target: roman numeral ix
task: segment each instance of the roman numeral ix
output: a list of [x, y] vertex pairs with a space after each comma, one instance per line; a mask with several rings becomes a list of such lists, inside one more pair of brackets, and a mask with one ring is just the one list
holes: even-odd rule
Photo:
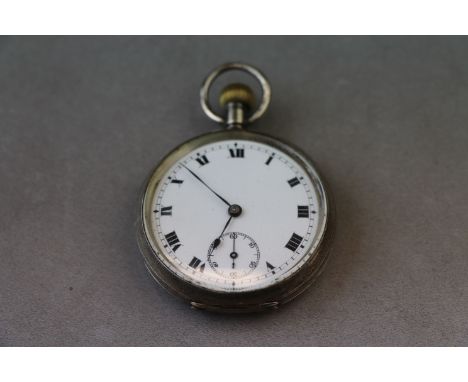
[[173, 252], [177, 252], [176, 251], [181, 245], [180, 241], [175, 231], [173, 231], [165, 235], [166, 240]]
[[304, 238], [295, 233], [293, 233], [292, 236], [288, 242], [285, 246], [287, 248], [294, 252], [295, 252], [301, 243], [303, 239]]

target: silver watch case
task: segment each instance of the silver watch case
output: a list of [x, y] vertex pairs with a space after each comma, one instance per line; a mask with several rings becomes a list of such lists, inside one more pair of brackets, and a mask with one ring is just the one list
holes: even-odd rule
[[[145, 182], [142, 196], [139, 205], [137, 224], [137, 241], [149, 272], [157, 282], [171, 293], [190, 303], [192, 307], [213, 311], [230, 312], [244, 312], [259, 311], [278, 307], [293, 299], [310, 286], [321, 272], [328, 258], [332, 233], [332, 212], [330, 196], [323, 181], [310, 160], [299, 150], [273, 137], [240, 129], [233, 129], [209, 133], [194, 138], [180, 145], [160, 161]], [[181, 278], [161, 260], [165, 256], [162, 248], [155, 248], [151, 245], [149, 227], [152, 214], [151, 198], [163, 178], [171, 167], [186, 155], [196, 149], [207, 144], [233, 139], [247, 140], [266, 144], [286, 153], [299, 163], [310, 177], [317, 187], [319, 210], [324, 212], [319, 217], [317, 233], [311, 251], [303, 256], [308, 256], [308, 260], [294, 272], [286, 278], [275, 284], [254, 291], [225, 292], [215, 291], [188, 281]]]

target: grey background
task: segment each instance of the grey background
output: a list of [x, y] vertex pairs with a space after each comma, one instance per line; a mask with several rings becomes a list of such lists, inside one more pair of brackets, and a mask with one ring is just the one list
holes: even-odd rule
[[[468, 125], [468, 40], [464, 38], [368, 38], [338, 37], [120, 38], [1, 38], [0, 45], [0, 345], [13, 345], [468, 345]], [[335, 196], [338, 224], [331, 261], [316, 285], [294, 302], [274, 313], [233, 317], [194, 311], [155, 285], [147, 274], [135, 243], [134, 226], [138, 193], [144, 178], [161, 157], [179, 143], [216, 127], [202, 113], [197, 100], [201, 80], [214, 66], [230, 60], [241, 60], [258, 66], [269, 76], [274, 92], [271, 108], [254, 129], [294, 142], [309, 153], [327, 179]]]

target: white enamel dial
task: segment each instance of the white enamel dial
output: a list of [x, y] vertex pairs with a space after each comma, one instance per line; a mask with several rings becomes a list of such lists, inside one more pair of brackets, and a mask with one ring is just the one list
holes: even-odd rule
[[219, 141], [201, 146], [178, 160], [162, 177], [153, 194], [148, 196], [152, 212], [147, 229], [151, 231], [149, 239], [161, 261], [174, 273], [185, 281], [214, 291], [231, 292], [249, 291], [267, 287], [292, 275], [307, 261], [318, 241], [320, 220], [326, 214], [318, 197], [321, 185], [294, 159], [278, 148], [254, 141], [240, 139]]

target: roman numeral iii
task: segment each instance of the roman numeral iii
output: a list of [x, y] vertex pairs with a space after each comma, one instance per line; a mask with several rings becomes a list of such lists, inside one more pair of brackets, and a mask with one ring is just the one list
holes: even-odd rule
[[284, 246], [287, 248], [294, 252], [295, 252], [301, 243], [303, 239], [304, 238], [295, 233], [293, 233], [290, 239], [286, 245]]
[[297, 207], [298, 211], [298, 218], [308, 218], [309, 216], [309, 206], [299, 206]]
[[165, 235], [166, 240], [173, 252], [177, 252], [176, 251], [181, 245], [180, 241], [175, 231], [173, 231]]

